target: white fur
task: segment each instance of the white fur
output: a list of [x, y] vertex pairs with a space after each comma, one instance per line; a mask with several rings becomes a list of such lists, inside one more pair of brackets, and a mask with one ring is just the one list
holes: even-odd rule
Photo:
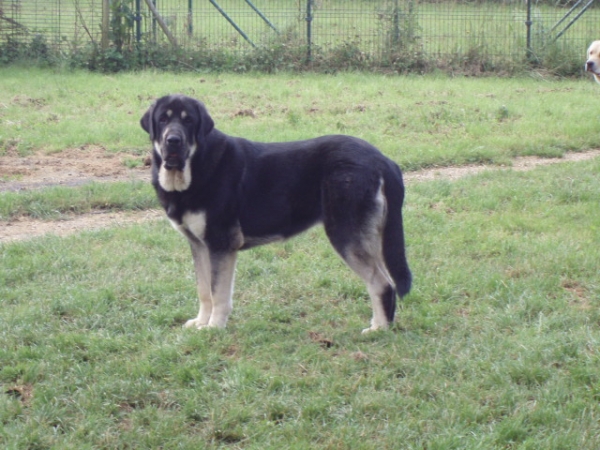
[[168, 192], [178, 191], [181, 192], [189, 188], [191, 181], [191, 171], [189, 163], [187, 161], [183, 171], [175, 170], [166, 170], [163, 165], [159, 170], [159, 183], [164, 190]]
[[359, 249], [350, 249], [344, 258], [349, 267], [363, 279], [366, 284], [372, 305], [373, 314], [370, 327], [363, 330], [363, 334], [373, 331], [388, 328], [388, 321], [380, 297], [388, 285], [394, 285], [383, 258], [382, 235], [387, 213], [387, 202], [384, 192], [384, 182], [381, 178], [379, 189], [375, 198], [375, 203], [377, 207], [377, 211], [373, 213], [371, 222], [366, 228]]
[[[183, 215], [181, 223], [170, 219], [172, 226], [183, 235], [189, 238], [190, 234], [197, 239], [190, 240], [196, 275], [198, 296], [200, 305], [197, 317], [186, 322], [184, 328], [197, 328], [212, 327], [225, 328], [233, 306], [232, 298], [236, 257], [235, 253], [226, 255], [220, 258], [213, 260], [204, 239], [206, 227], [206, 215], [204, 211], [194, 213], [188, 212]], [[218, 278], [213, 280], [213, 273], [218, 274]], [[212, 268], [215, 263], [218, 267]]]
[[211, 272], [210, 255], [207, 247], [203, 241], [190, 241], [191, 245], [196, 277], [198, 298], [199, 298], [199, 312], [196, 318], [189, 320], [185, 323], [184, 327], [189, 328], [195, 328], [199, 329], [208, 326], [212, 314], [213, 302], [211, 287]]
[[234, 284], [235, 272], [236, 254], [234, 253], [226, 256], [224, 260], [220, 262], [219, 276], [213, 291], [213, 304], [212, 313], [208, 325], [210, 327], [214, 327], [225, 328], [230, 314], [233, 308], [233, 302], [232, 297]]
[[187, 237], [187, 233], [190, 233], [200, 241], [204, 241], [204, 236], [206, 225], [206, 214], [203, 210], [199, 212], [188, 212], [183, 215], [181, 224], [173, 220], [169, 219], [173, 227], [182, 234]]
[[203, 211], [194, 213], [192, 212], [188, 212], [183, 215], [182, 221], [184, 226], [195, 236], [200, 240], [203, 240], [206, 227], [206, 213]]
[[364, 244], [372, 259], [370, 265], [364, 267], [358, 270], [363, 279], [366, 283], [368, 292], [371, 298], [373, 314], [370, 327], [363, 330], [363, 334], [382, 329], [387, 329], [389, 324], [380, 297], [388, 285], [395, 285], [386, 267], [383, 257], [383, 250], [382, 246], [383, 240], [382, 235], [387, 213], [387, 201], [384, 192], [384, 180], [380, 178], [380, 185], [375, 200], [377, 207], [377, 211], [373, 216], [371, 227], [371, 234], [365, 237]]
[[[228, 318], [233, 308], [232, 296], [233, 292], [236, 257], [235, 253], [227, 254], [217, 260], [211, 259], [207, 246], [201, 241], [191, 241], [192, 251], [197, 281], [197, 286], [200, 305], [198, 316], [186, 322], [184, 327], [201, 329], [207, 327], [225, 328]], [[218, 274], [218, 278], [212, 281], [212, 273]], [[213, 268], [213, 264], [217, 263], [218, 267]]]
[[586, 70], [592, 73], [596, 81], [600, 84], [600, 40], [592, 42], [587, 51]]
[[[170, 192], [177, 191], [181, 192], [189, 188], [192, 180], [191, 167], [189, 161], [195, 152], [197, 147], [195, 145], [191, 147], [189, 156], [186, 160], [184, 168], [182, 171], [176, 170], [168, 170], [164, 167], [164, 163], [159, 169], [159, 184], [165, 191]], [[159, 142], [155, 141], [154, 144], [154, 149], [158, 155], [162, 157]]]

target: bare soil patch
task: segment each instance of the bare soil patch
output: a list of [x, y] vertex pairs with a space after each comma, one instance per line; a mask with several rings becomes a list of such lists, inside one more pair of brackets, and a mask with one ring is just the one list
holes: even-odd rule
[[508, 170], [525, 171], [533, 169], [539, 166], [568, 162], [589, 160], [594, 158], [600, 156], [600, 149], [595, 149], [586, 152], [576, 153], [567, 153], [561, 158], [543, 158], [531, 156], [513, 158], [511, 166], [475, 165], [471, 165], [451, 167], [445, 167], [428, 169], [412, 172], [403, 173], [404, 179], [406, 183], [424, 181], [429, 181], [439, 179], [454, 180], [466, 176], [482, 172], [488, 170]]
[[137, 162], [134, 157], [128, 154], [109, 152], [101, 146], [87, 146], [80, 148], [68, 149], [57, 153], [47, 154], [40, 152], [23, 158], [15, 155], [0, 156], [0, 191], [18, 191], [58, 185], [73, 186], [94, 181], [104, 182], [130, 180], [150, 180], [148, 158], [138, 157]]
[[144, 222], [150, 220], [154, 220], [165, 217], [163, 211], [156, 210], [140, 211], [110, 212], [99, 211], [81, 215], [73, 215], [63, 220], [53, 221], [47, 221], [25, 217], [21, 217], [9, 222], [0, 222], [0, 243], [12, 241], [25, 240], [48, 234], [59, 236], [66, 236], [76, 232], [97, 230], [111, 227], [126, 226], [131, 224]]
[[[111, 153], [100, 147], [87, 147], [76, 149], [69, 149], [58, 153], [48, 154], [38, 153], [29, 157], [7, 156], [0, 157], [0, 191], [18, 191], [58, 185], [75, 186], [90, 182], [108, 182], [134, 180], [150, 181], [150, 173], [147, 157], [136, 167], [130, 168], [126, 163], [128, 159], [133, 159], [132, 155]], [[47, 234], [62, 236], [85, 230], [94, 230], [116, 226], [121, 226], [165, 217], [161, 210], [111, 212], [99, 211], [82, 215], [74, 215], [60, 221], [45, 221], [24, 217], [18, 218], [9, 222], [0, 222], [0, 243], [18, 240], [23, 240]], [[487, 170], [529, 170], [539, 166], [565, 162], [587, 160], [600, 156], [600, 148], [586, 152], [566, 154], [563, 158], [518, 157], [513, 160], [511, 166], [504, 167], [480, 165], [435, 168], [405, 173], [404, 178], [407, 185], [417, 182], [439, 179], [453, 180]]]

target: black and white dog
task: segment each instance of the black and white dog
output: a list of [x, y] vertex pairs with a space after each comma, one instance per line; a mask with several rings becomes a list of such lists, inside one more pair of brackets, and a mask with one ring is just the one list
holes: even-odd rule
[[401, 172], [398, 166], [365, 141], [349, 136], [326, 136], [298, 142], [262, 143], [229, 136], [217, 130], [204, 105], [195, 99], [180, 95], [170, 95], [158, 99], [141, 118], [141, 126], [150, 136], [153, 148], [152, 183], [172, 225], [189, 240], [193, 257], [200, 305], [199, 316], [186, 322], [185, 327], [224, 327], [232, 310], [232, 295], [237, 251], [291, 237], [321, 222], [331, 243], [347, 264], [365, 281], [372, 303], [373, 314], [369, 331], [387, 327], [393, 320], [396, 307], [396, 295], [403, 296], [410, 291], [411, 275], [406, 259], [402, 217], [404, 190]]

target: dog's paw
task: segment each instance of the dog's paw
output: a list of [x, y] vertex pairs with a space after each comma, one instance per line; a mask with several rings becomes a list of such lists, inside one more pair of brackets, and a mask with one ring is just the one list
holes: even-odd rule
[[187, 321], [184, 325], [184, 328], [194, 328], [198, 329], [211, 328], [226, 328], [226, 320], [217, 321], [211, 319], [208, 323], [199, 319], [200, 318], [196, 318]]
[[184, 328], [192, 328], [201, 329], [209, 325], [207, 323], [203, 323], [197, 318], [196, 318], [188, 320], [184, 325]]
[[371, 326], [371, 327], [363, 329], [362, 332], [363, 335], [377, 331], [384, 331], [388, 329], [388, 326], [374, 325]]

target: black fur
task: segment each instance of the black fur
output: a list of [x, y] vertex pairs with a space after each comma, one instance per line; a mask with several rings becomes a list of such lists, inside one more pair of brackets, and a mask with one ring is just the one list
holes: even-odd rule
[[[179, 95], [172, 95], [159, 98], [142, 117], [141, 125], [149, 134], [154, 147], [153, 154], [152, 182], [159, 199], [169, 218], [190, 241], [198, 271], [200, 263], [195, 256], [205, 245], [212, 262], [219, 261], [219, 255], [226, 255], [275, 240], [288, 238], [322, 222], [333, 246], [355, 271], [373, 286], [381, 282], [369, 281], [369, 271], [378, 271], [378, 280], [382, 279], [383, 273], [374, 266], [380, 257], [394, 284], [383, 283], [378, 295], [388, 323], [394, 319], [396, 291], [402, 297], [410, 291], [411, 275], [406, 259], [401, 209], [404, 197], [404, 188], [400, 168], [373, 146], [360, 139], [344, 135], [326, 136], [303, 141], [279, 143], [261, 143], [227, 135], [216, 129], [204, 105], [195, 99]], [[184, 215], [189, 212], [205, 214], [206, 224], [200, 236], [186, 225]], [[191, 175], [188, 181], [174, 186], [161, 180], [175, 174], [184, 174], [187, 164]], [[199, 316], [194, 326], [224, 326], [221, 320], [214, 317], [207, 323]], [[375, 318], [375, 310], [371, 329], [388, 326]], [[212, 290], [214, 295], [216, 275], [214, 266], [210, 271], [213, 276]]]

